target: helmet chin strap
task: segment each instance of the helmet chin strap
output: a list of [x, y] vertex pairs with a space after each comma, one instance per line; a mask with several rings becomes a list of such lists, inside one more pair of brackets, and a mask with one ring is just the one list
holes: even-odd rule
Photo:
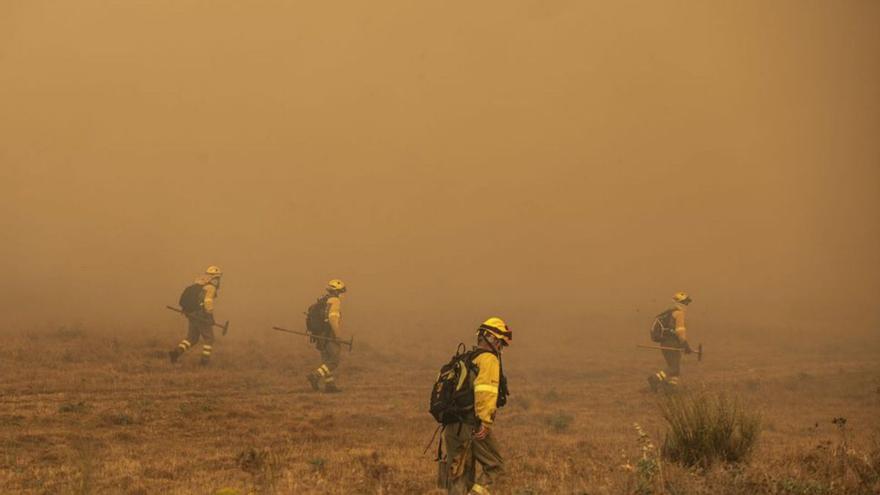
[[499, 354], [500, 352], [499, 347], [495, 345], [492, 341], [494, 337], [490, 335], [488, 335], [484, 332], [482, 337], [485, 342], [487, 343], [494, 353]]

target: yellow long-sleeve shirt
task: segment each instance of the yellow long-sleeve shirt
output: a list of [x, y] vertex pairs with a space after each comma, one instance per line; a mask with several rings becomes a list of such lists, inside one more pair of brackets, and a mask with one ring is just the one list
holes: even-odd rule
[[334, 334], [338, 334], [341, 324], [341, 299], [336, 296], [332, 296], [327, 299], [327, 321]]
[[685, 315], [686, 313], [685, 306], [680, 304], [676, 304], [676, 307], [672, 314], [675, 322], [675, 333], [679, 340], [683, 343], [687, 342], [687, 332], [685, 322]]
[[202, 285], [203, 289], [202, 307], [205, 312], [212, 315], [214, 308], [214, 301], [217, 296], [217, 287], [212, 282], [215, 277], [207, 274], [199, 277], [195, 280], [195, 283]]
[[204, 311], [209, 314], [212, 314], [214, 309], [214, 302], [216, 295], [217, 290], [215, 286], [211, 284], [206, 284], [203, 289], [204, 293], [203, 306]]
[[497, 408], [497, 403], [499, 391], [501, 370], [500, 361], [497, 356], [490, 352], [484, 352], [475, 357], [472, 362], [478, 367], [478, 373], [474, 380], [474, 407], [475, 413], [480, 422], [488, 427], [492, 426]]

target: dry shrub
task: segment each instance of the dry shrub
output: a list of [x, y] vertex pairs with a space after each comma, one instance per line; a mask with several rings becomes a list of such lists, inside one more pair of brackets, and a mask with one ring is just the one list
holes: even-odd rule
[[87, 412], [91, 407], [84, 401], [79, 401], [77, 402], [66, 402], [61, 404], [58, 409], [59, 413], [80, 413]]
[[[864, 451], [858, 450], [852, 445], [846, 417], [836, 417], [831, 421], [837, 428], [840, 440], [835, 444], [828, 442], [821, 444], [817, 448], [822, 469], [817, 469], [832, 484], [845, 487], [865, 487], [864, 493], [877, 493], [876, 489], [880, 489], [880, 466], [878, 462], [880, 458], [880, 448], [876, 435], [872, 439], [872, 444]], [[863, 493], [857, 491], [853, 493]]]
[[280, 456], [268, 448], [258, 450], [254, 448], [250, 448], [238, 454], [236, 461], [239, 468], [252, 476], [253, 492], [260, 493], [275, 493], [278, 480], [282, 473], [282, 462]]
[[136, 422], [135, 418], [131, 415], [125, 412], [108, 412], [101, 415], [101, 420], [105, 426], [127, 426], [134, 425]]
[[553, 414], [549, 415], [544, 418], [545, 423], [553, 432], [560, 433], [567, 431], [574, 419], [573, 416], [563, 412], [558, 412]]
[[724, 394], [712, 394], [707, 392], [670, 394], [660, 404], [661, 414], [669, 426], [662, 449], [664, 457], [687, 466], [709, 467], [717, 461], [728, 462], [740, 462], [746, 459], [753, 449], [761, 429], [761, 415], [745, 408], [739, 399], [733, 399]]
[[378, 452], [370, 449], [350, 449], [349, 454], [355, 461], [362, 471], [361, 479], [369, 486], [375, 491], [381, 492], [383, 487], [387, 487], [392, 475], [392, 469], [389, 465], [382, 461]]

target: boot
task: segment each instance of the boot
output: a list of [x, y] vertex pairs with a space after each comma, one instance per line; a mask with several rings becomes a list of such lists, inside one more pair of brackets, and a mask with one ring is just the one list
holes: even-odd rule
[[675, 393], [679, 391], [680, 383], [678, 377], [670, 377], [664, 384], [664, 391], [668, 393]]
[[335, 382], [328, 382], [330, 383], [325, 383], [324, 390], [325, 393], [338, 393], [342, 391], [341, 389], [336, 386]]
[[177, 362], [181, 354], [179, 350], [180, 349], [175, 349], [168, 352], [169, 358], [171, 363], [173, 364]]
[[651, 374], [647, 379], [650, 388], [652, 392], [657, 392], [660, 384], [660, 380], [657, 378], [656, 374]]
[[307, 373], [307, 378], [313, 391], [318, 391], [319, 389], [319, 378], [313, 373], [309, 373], [308, 375]]
[[203, 356], [205, 355], [201, 356], [200, 363], [201, 366], [208, 366], [210, 363], [210, 358], [207, 356]]

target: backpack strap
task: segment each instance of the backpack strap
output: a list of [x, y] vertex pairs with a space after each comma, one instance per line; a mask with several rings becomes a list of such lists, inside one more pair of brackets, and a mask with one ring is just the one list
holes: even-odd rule
[[[503, 370], [503, 362], [500, 354], [488, 349], [477, 348], [471, 351], [471, 355], [467, 359], [468, 363], [472, 363], [473, 359], [484, 353], [491, 353], [496, 356], [499, 362], [499, 388], [498, 401], [506, 405], [506, 400], [509, 392]], [[472, 373], [469, 373], [470, 387], [473, 388], [473, 381], [475, 378]], [[471, 370], [477, 367], [474, 364]]]
[[[440, 424], [435, 430], [429, 442], [424, 449], [423, 454], [427, 452], [427, 451], [433, 443], [438, 433], [442, 433], [443, 430], [445, 430], [446, 425]], [[438, 445], [437, 457], [434, 461], [439, 461], [440, 459], [442, 443], [442, 434], [441, 436]]]

